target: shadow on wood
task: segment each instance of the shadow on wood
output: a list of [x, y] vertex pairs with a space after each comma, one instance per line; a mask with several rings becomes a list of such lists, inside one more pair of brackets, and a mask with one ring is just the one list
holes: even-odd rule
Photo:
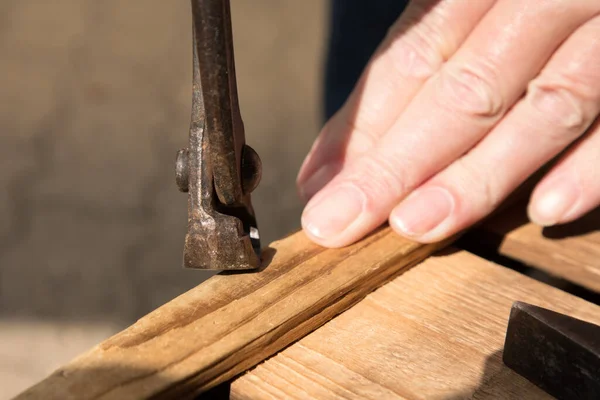
[[[532, 384], [524, 378], [513, 371], [502, 362], [502, 349], [499, 349], [487, 358], [485, 364], [480, 380], [479, 384], [470, 389], [464, 390], [446, 397], [442, 397], [437, 400], [460, 400], [477, 398], [478, 399], [498, 399], [525, 398], [532, 395]], [[231, 397], [231, 381], [221, 384], [198, 396], [195, 400], [229, 400]], [[553, 398], [540, 390], [538, 399]]]
[[[487, 399], [523, 399], [527, 398], [546, 399], [553, 399], [547, 394], [524, 378], [513, 371], [502, 362], [502, 349], [499, 349], [486, 359], [485, 366], [482, 373], [479, 384], [471, 389], [465, 390], [449, 396], [438, 400]], [[535, 394], [534, 398], [531, 394]]]
[[569, 237], [574, 237], [586, 235], [600, 231], [600, 208], [597, 208], [578, 220], [567, 224], [544, 228], [542, 232], [544, 237], [551, 239], [563, 239]]
[[541, 281], [594, 302], [598, 303], [600, 299], [587, 291], [600, 292], [600, 209], [597, 209], [572, 223], [548, 228], [543, 228], [528, 221], [525, 204], [521, 203], [510, 208], [464, 235], [457, 244], [461, 247], [483, 257], [516, 270]]
[[270, 246], [262, 250], [261, 255], [261, 263], [258, 269], [254, 270], [225, 270], [220, 272], [219, 274], [224, 276], [228, 275], [247, 274], [255, 274], [260, 272], [268, 268], [277, 252], [278, 251], [274, 248]]
[[231, 381], [227, 381], [218, 385], [199, 395], [194, 400], [229, 400], [231, 397]]

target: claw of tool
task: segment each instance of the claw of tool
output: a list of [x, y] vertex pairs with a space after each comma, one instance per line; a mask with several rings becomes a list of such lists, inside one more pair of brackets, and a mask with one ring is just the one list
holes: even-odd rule
[[245, 143], [245, 134], [238, 103], [234, 61], [230, 7], [229, 0], [192, 0], [193, 30], [193, 87], [189, 147], [178, 152], [176, 163], [176, 181], [180, 190], [188, 193], [188, 230], [185, 240], [183, 261], [185, 267], [198, 269], [241, 270], [258, 268], [260, 255], [260, 239], [250, 195], [259, 183], [261, 175], [261, 162], [257, 153]]

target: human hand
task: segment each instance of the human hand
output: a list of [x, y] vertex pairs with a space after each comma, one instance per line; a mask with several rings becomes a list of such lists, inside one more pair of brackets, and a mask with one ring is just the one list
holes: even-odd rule
[[572, 221], [600, 204], [600, 118], [600, 0], [555, 0], [533, 1], [511, 0], [414, 0], [407, 8], [373, 57], [345, 105], [325, 126], [302, 166], [297, 183], [301, 194], [308, 200], [302, 219], [304, 230], [316, 242], [329, 247], [343, 246], [358, 240], [388, 219], [392, 228], [400, 234], [422, 242], [441, 240], [471, 225], [494, 210], [505, 197], [536, 170], [571, 144], [577, 141], [535, 188], [528, 209], [531, 220], [545, 226]]

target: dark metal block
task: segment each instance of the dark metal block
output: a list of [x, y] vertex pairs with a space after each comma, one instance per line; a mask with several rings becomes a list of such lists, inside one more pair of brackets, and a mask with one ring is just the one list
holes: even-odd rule
[[504, 348], [503, 361], [509, 367], [558, 399], [600, 399], [600, 326], [526, 303], [515, 302], [511, 310]]

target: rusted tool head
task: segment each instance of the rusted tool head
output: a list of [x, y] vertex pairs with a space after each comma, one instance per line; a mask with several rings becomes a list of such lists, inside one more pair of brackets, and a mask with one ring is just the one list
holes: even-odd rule
[[176, 181], [180, 190], [188, 193], [188, 231], [185, 239], [184, 254], [184, 266], [189, 268], [227, 270], [253, 269], [259, 267], [260, 240], [250, 194], [258, 185], [261, 175], [261, 162], [256, 152], [245, 144], [244, 130], [237, 97], [229, 0], [192, 0], [193, 30], [193, 90], [189, 148], [178, 151], [176, 165]]
[[521, 302], [515, 302], [512, 307], [508, 325], [503, 356], [504, 363], [513, 370], [558, 399], [600, 399], [600, 326], [549, 310]]

